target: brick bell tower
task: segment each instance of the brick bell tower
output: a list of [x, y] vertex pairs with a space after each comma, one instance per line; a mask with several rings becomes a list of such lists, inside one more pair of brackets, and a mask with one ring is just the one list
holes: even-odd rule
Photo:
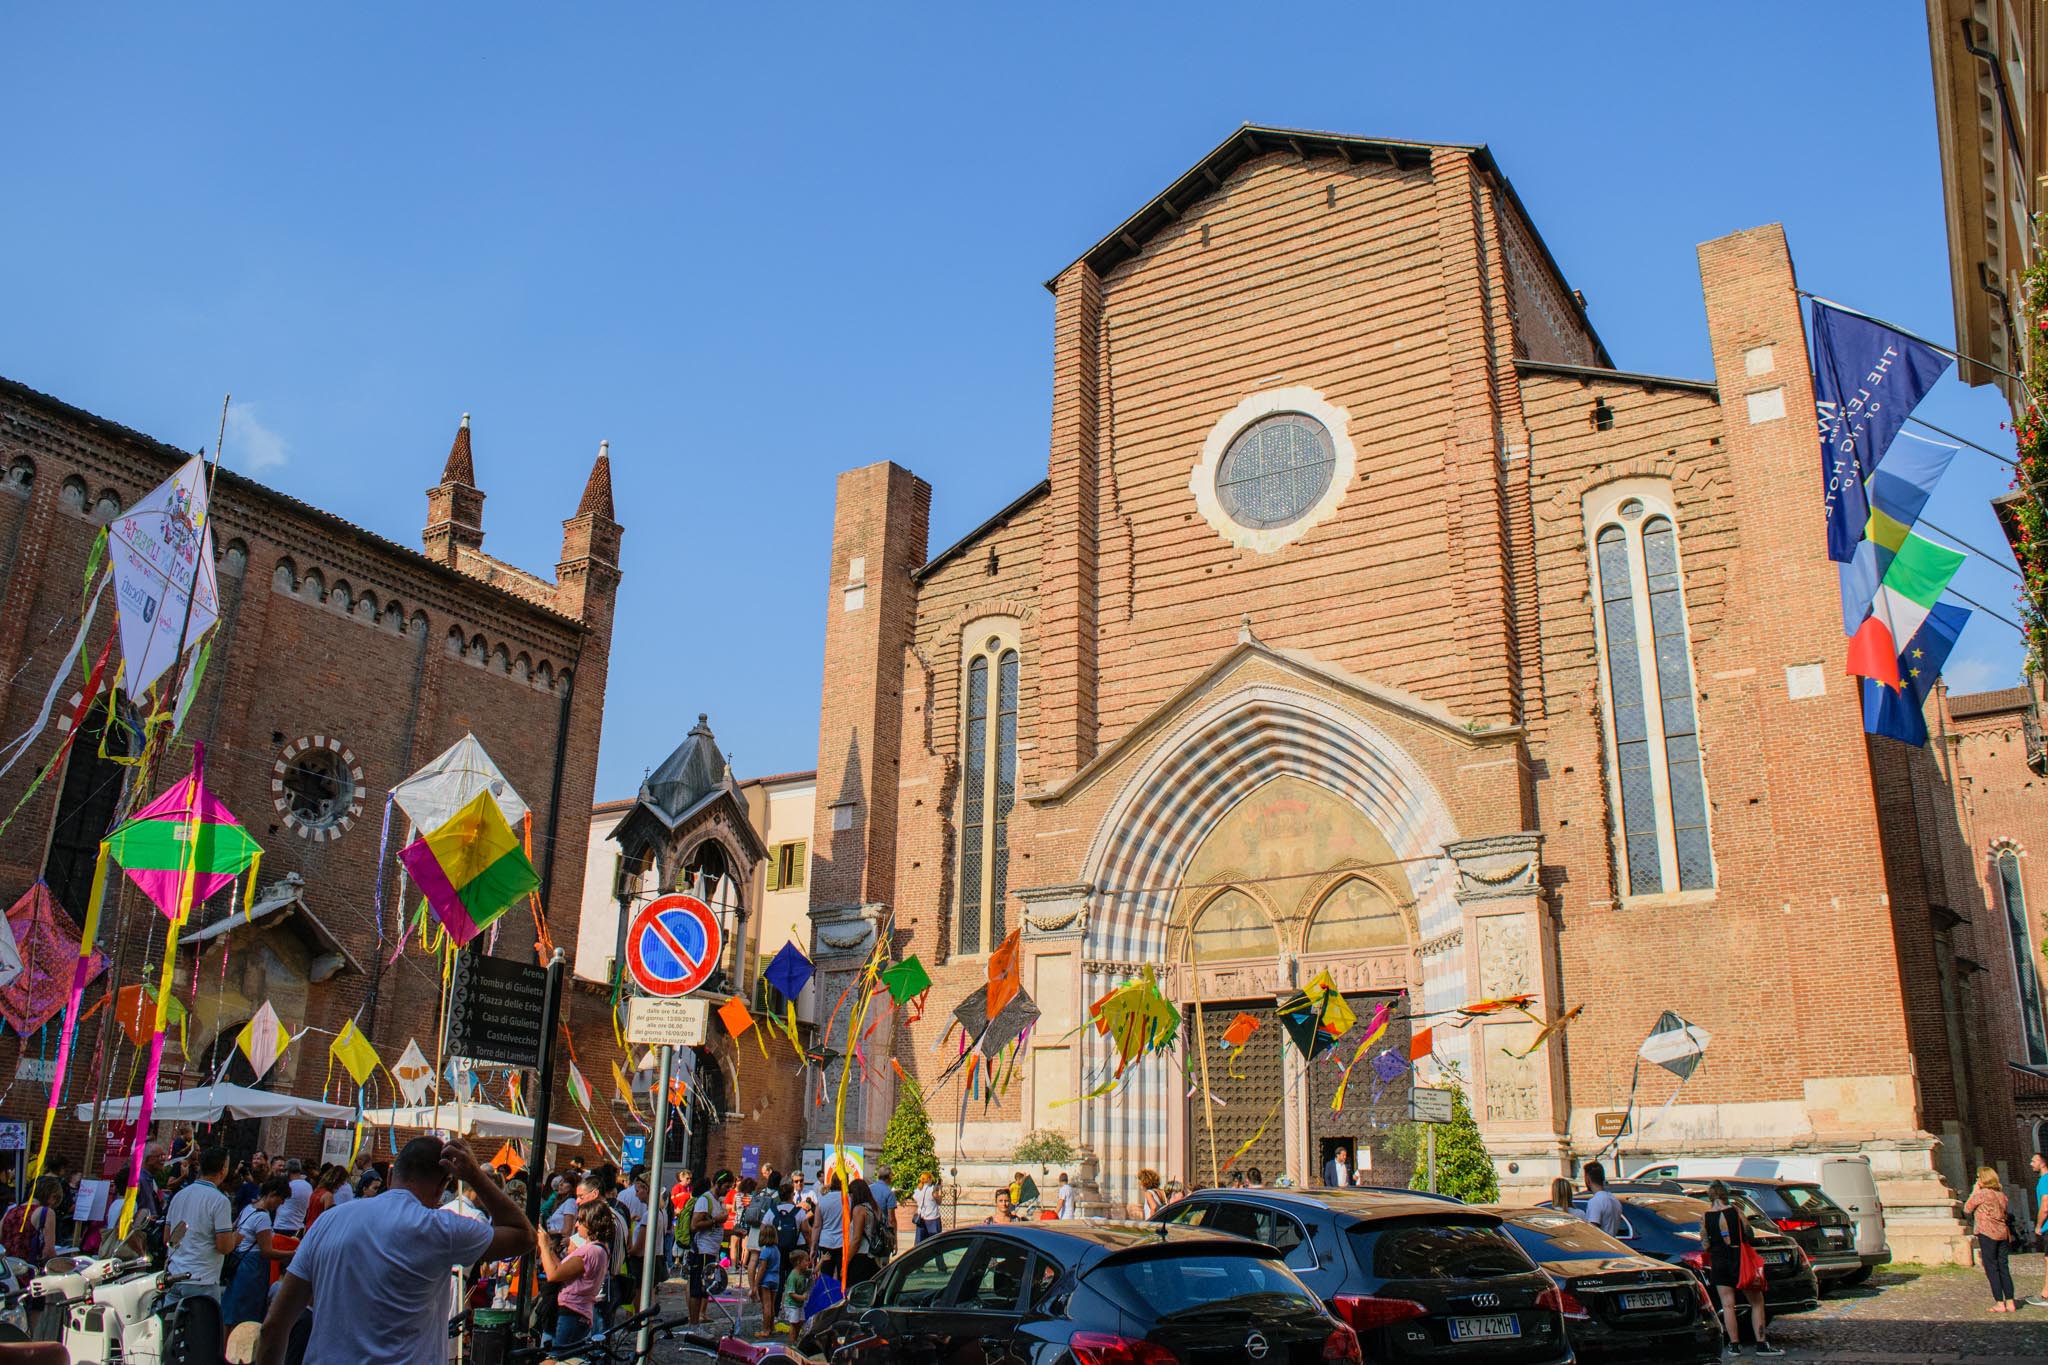
[[485, 495], [476, 485], [470, 434], [470, 413], [464, 412], [439, 483], [428, 491], [428, 522], [423, 533], [423, 549], [429, 558], [451, 567], [457, 567], [461, 547], [480, 549], [483, 540], [482, 509]]

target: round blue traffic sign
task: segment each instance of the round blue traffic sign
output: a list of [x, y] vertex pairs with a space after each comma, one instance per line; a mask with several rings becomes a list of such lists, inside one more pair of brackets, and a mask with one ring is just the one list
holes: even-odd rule
[[626, 945], [627, 966], [640, 987], [652, 995], [681, 996], [701, 987], [716, 967], [722, 951], [722, 933], [713, 912], [703, 901], [689, 895], [673, 894], [656, 899], [637, 914], [629, 930]]

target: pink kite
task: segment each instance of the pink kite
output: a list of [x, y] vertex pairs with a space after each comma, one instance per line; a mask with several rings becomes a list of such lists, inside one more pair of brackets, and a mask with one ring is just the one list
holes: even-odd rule
[[[7, 913], [22, 963], [21, 975], [0, 991], [0, 1016], [24, 1038], [38, 1030], [65, 1007], [80, 960], [76, 929], [43, 882], [38, 879]], [[104, 956], [95, 950], [85, 965], [81, 987], [105, 971]]]

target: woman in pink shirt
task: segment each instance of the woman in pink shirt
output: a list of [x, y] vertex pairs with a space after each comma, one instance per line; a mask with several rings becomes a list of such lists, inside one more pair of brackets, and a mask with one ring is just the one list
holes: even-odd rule
[[538, 1239], [542, 1268], [549, 1283], [559, 1286], [557, 1319], [547, 1344], [551, 1347], [566, 1347], [583, 1341], [591, 1332], [598, 1298], [609, 1270], [607, 1249], [611, 1246], [615, 1231], [613, 1215], [602, 1199], [580, 1206], [566, 1253], [556, 1254], [551, 1236], [544, 1234]]

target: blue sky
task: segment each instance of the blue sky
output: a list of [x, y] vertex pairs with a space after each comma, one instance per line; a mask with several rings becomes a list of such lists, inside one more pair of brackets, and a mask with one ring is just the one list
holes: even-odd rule
[[[471, 410], [489, 551], [549, 572], [600, 437], [611, 441], [627, 548], [598, 791], [624, 796], [704, 710], [743, 775], [813, 763], [834, 473], [885, 457], [933, 482], [935, 550], [1043, 476], [1052, 303], [1040, 284], [1245, 120], [1418, 140], [1490, 142], [1622, 368], [1708, 376], [1695, 243], [1757, 222], [1785, 221], [1803, 285], [1947, 342], [1953, 335], [1924, 12], [1908, 5], [1722, 5], [1712, 13], [1638, 5], [1471, 5], [1457, 23], [1412, 7], [1185, 5], [637, 6], [205, 7], [18, 7], [10, 14], [0, 109], [11, 132], [1, 238], [0, 372], [188, 448], [211, 443], [223, 392], [237, 396], [227, 458], [269, 483], [411, 545], [460, 413]], [[2003, 546], [1985, 502], [2008, 482], [2002, 466], [1965, 451], [1927, 516], [1987, 550]], [[1959, 691], [2017, 681], [2018, 636], [1978, 618], [1949, 669]], [[1947, 379], [1922, 415], [2001, 450], [2001, 400]], [[1957, 585], [2012, 616], [2012, 577], [1973, 561]]]

